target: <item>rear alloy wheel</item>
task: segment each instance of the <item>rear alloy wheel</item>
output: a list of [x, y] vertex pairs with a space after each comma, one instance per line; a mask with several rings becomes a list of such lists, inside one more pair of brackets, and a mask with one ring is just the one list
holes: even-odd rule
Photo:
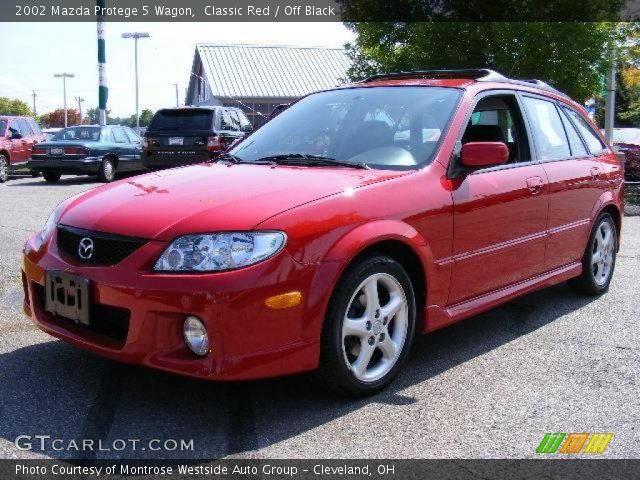
[[0, 154], [0, 183], [5, 183], [8, 179], [8, 169], [9, 167], [7, 158], [4, 154]]
[[98, 175], [99, 180], [103, 182], [108, 183], [112, 182], [115, 178], [115, 174], [116, 170], [113, 160], [109, 158], [105, 158], [102, 162]]
[[58, 172], [54, 171], [44, 171], [43, 174], [44, 180], [48, 183], [56, 183], [60, 180], [61, 176], [62, 175]]
[[609, 213], [602, 213], [595, 222], [584, 257], [582, 261], [583, 270], [580, 276], [570, 281], [570, 285], [578, 292], [593, 295], [598, 295], [604, 293], [608, 290], [613, 274], [615, 266], [618, 238], [616, 224]]
[[321, 361], [318, 374], [325, 385], [342, 394], [365, 395], [377, 392], [390, 383], [397, 374], [400, 366], [406, 357], [413, 337], [415, 326], [415, 307], [414, 292], [409, 278], [402, 266], [392, 259], [385, 257], [371, 257], [357, 263], [343, 277], [337, 287], [330, 303], [323, 331]]

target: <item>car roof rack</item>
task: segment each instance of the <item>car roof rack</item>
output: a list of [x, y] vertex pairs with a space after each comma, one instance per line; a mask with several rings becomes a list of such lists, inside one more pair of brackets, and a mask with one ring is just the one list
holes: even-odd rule
[[485, 82], [498, 82], [516, 84], [525, 86], [529, 86], [533, 85], [540, 89], [548, 91], [569, 98], [566, 94], [556, 89], [547, 83], [537, 79], [513, 79], [505, 76], [491, 69], [483, 68], [470, 68], [466, 69], [448, 69], [420, 70], [405, 72], [393, 72], [373, 75], [357, 83], [366, 83], [381, 80], [390, 79], [466, 79]]

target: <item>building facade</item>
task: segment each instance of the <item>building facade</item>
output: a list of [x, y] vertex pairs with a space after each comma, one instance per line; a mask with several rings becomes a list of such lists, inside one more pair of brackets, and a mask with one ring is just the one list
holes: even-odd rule
[[289, 103], [311, 92], [334, 87], [345, 82], [350, 62], [344, 49], [309, 47], [235, 45], [198, 44], [196, 48], [186, 94], [185, 105], [218, 105], [238, 107], [243, 109], [255, 127], [260, 125], [276, 106], [283, 103]]

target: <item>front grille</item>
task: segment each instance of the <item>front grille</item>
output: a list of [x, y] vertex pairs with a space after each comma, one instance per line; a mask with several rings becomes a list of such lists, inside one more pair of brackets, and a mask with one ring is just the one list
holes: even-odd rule
[[[58, 316], [52, 317], [63, 322], [108, 338], [119, 342], [123, 344], [126, 340], [129, 328], [130, 318], [130, 310], [96, 303], [92, 303], [90, 308], [89, 317], [90, 325], [78, 324], [62, 316]], [[34, 295], [34, 301], [39, 309], [45, 311], [46, 294], [45, 287], [32, 281], [32, 288]]]
[[[118, 263], [131, 254], [146, 243], [146, 240], [133, 237], [84, 230], [61, 225], [57, 229], [57, 240], [59, 250], [66, 254], [83, 263], [93, 265], [110, 266]], [[80, 242], [88, 238], [92, 243], [92, 248], [90, 252], [86, 249], [82, 250], [83, 255], [80, 254]]]

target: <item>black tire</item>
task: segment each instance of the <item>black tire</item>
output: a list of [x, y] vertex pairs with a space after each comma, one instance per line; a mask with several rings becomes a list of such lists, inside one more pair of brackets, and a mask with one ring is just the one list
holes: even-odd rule
[[61, 177], [61, 173], [54, 171], [44, 171], [43, 174], [44, 180], [48, 183], [58, 183]]
[[[570, 280], [569, 283], [572, 289], [578, 293], [589, 295], [600, 295], [608, 291], [614, 273], [618, 243], [618, 234], [616, 224], [612, 217], [609, 213], [604, 212], [600, 214], [594, 223], [582, 261], [582, 272], [580, 276]], [[600, 277], [604, 269], [604, 264], [593, 264], [594, 254], [598, 248], [598, 241], [595, 236], [602, 235], [602, 231], [608, 230], [611, 236], [611, 246], [608, 250], [604, 261], [611, 265], [605, 278]]]
[[[373, 394], [385, 388], [397, 375], [410, 350], [415, 330], [416, 307], [414, 290], [409, 277], [403, 267], [393, 259], [383, 256], [370, 256], [359, 260], [344, 273], [335, 288], [327, 310], [321, 336], [321, 344], [320, 365], [315, 375], [321, 386], [343, 396], [364, 396]], [[344, 318], [347, 314], [347, 309], [353, 307], [352, 300], [360, 291], [359, 286], [374, 274], [387, 274], [394, 278], [402, 288], [407, 307], [406, 336], [394, 365], [380, 378], [370, 381], [363, 381], [357, 378], [348, 365], [350, 359], [345, 346], [350, 337], [343, 338], [342, 330]], [[384, 330], [390, 336], [395, 327], [395, 314], [386, 326], [394, 328], [388, 331]], [[374, 349], [378, 347], [377, 341], [380, 329], [368, 339], [376, 338]], [[367, 367], [375, 358], [375, 352], [366, 363]], [[382, 351], [377, 349], [379, 361], [382, 361]], [[370, 322], [366, 322], [368, 331], [371, 327]], [[379, 310], [384, 308], [384, 303]]]
[[8, 159], [4, 154], [0, 154], [0, 183], [5, 183], [8, 179], [9, 164]]
[[100, 168], [98, 172], [98, 178], [101, 182], [108, 183], [112, 182], [115, 178], [116, 170], [116, 166], [114, 160], [110, 158], [105, 158], [102, 162]]

